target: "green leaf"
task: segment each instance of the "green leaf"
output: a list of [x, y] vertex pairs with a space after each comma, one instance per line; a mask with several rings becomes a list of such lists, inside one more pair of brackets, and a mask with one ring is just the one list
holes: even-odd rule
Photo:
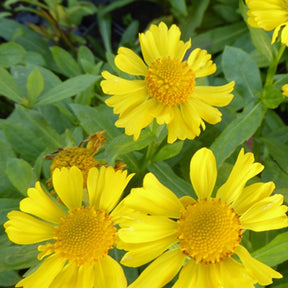
[[98, 17], [98, 21], [99, 29], [104, 45], [105, 49], [107, 52], [108, 53], [112, 53], [111, 34], [111, 19], [110, 14], [106, 14], [101, 6], [100, 8], [99, 6]]
[[28, 97], [30, 101], [30, 103], [33, 103], [36, 98], [40, 95], [44, 88], [44, 80], [42, 75], [40, 71], [36, 68], [34, 68], [34, 69], [29, 75], [27, 80], [26, 87], [28, 95]]
[[100, 105], [96, 107], [92, 108], [85, 105], [75, 104], [71, 104], [70, 106], [81, 124], [83, 128], [89, 135], [93, 134], [98, 131], [106, 130], [104, 136], [109, 140], [110, 140], [119, 135], [123, 131], [114, 126], [116, 119], [116, 115], [114, 114], [112, 109], [105, 105]]
[[0, 69], [0, 94], [4, 95], [5, 96], [11, 100], [19, 104], [21, 104], [23, 99], [25, 96], [24, 92], [23, 92], [14, 79], [5, 69], [1, 68]]
[[38, 97], [35, 102], [35, 107], [36, 107], [49, 104], [54, 103], [73, 96], [80, 92], [81, 92], [86, 89], [91, 85], [95, 83], [100, 77], [99, 75], [99, 77], [92, 75], [84, 74], [86, 75], [80, 75], [69, 79], [65, 81]]
[[256, 92], [260, 93], [262, 89], [262, 84], [259, 69], [254, 61], [249, 54], [238, 48], [227, 46], [224, 50], [222, 57], [222, 66], [225, 76], [228, 81], [235, 81], [235, 88], [239, 93], [247, 102], [251, 102], [251, 100], [256, 98], [255, 94]]
[[255, 105], [252, 104], [246, 107], [243, 112], [225, 128], [219, 136], [218, 136], [210, 147], [214, 153], [216, 158], [216, 162], [218, 167], [234, 152], [236, 148], [251, 137], [255, 132], [260, 125], [264, 117], [265, 113], [265, 109], [262, 104], [263, 103], [259, 103]]
[[175, 142], [172, 144], [168, 144], [161, 148], [156, 154], [153, 158], [153, 161], [158, 162], [156, 161], [161, 161], [169, 159], [177, 155], [181, 152], [184, 142], [182, 141], [177, 141], [179, 142]]
[[140, 150], [146, 147], [152, 142], [154, 138], [150, 131], [145, 130], [140, 136], [138, 140], [134, 141], [132, 136], [129, 136], [125, 134], [122, 134], [116, 137], [106, 146], [105, 153], [105, 158], [110, 165], [113, 165], [116, 159], [119, 155], [124, 155], [130, 152]]
[[4, 43], [0, 45], [0, 67], [6, 67], [6, 68], [21, 62], [24, 58], [26, 53], [24, 48], [18, 44], [11, 42], [9, 43]]
[[80, 66], [72, 56], [70, 53], [63, 49], [59, 47], [55, 46], [50, 48], [53, 57], [56, 64], [59, 69], [60, 73], [70, 78], [78, 75], [82, 74], [82, 71]]
[[275, 45], [271, 45], [271, 37], [267, 35], [269, 34], [267, 32], [262, 29], [251, 27], [253, 26], [248, 25], [252, 42], [255, 47], [259, 52], [262, 56], [263, 56], [271, 63], [274, 58], [277, 54], [277, 50]]
[[186, 1], [184, 0], [169, 0], [170, 3], [173, 8], [179, 13], [183, 16], [187, 16], [187, 12]]
[[265, 246], [253, 252], [252, 255], [254, 257], [258, 260], [270, 266], [275, 266], [287, 260], [288, 260], [288, 248], [287, 250], [288, 242], [288, 232], [285, 232], [278, 235], [269, 243]]
[[181, 178], [177, 175], [174, 172], [169, 165], [165, 162], [160, 162], [149, 164], [147, 166], [148, 170], [154, 174], [161, 183], [175, 193], [179, 198], [183, 196], [187, 195], [191, 196], [196, 199], [196, 195], [193, 190], [192, 185], [186, 182]]
[[274, 109], [278, 107], [284, 100], [285, 98], [282, 93], [281, 90], [275, 87], [266, 87], [263, 92], [261, 99], [263, 103], [267, 108]]
[[7, 163], [5, 171], [7, 175], [8, 178], [12, 184], [22, 195], [26, 196], [27, 194], [27, 190], [31, 185], [34, 181], [33, 169], [30, 164], [23, 160], [24, 159], [11, 158]]
[[226, 45], [231, 45], [243, 35], [247, 30], [246, 26], [241, 20], [241, 22], [233, 24], [228, 25], [223, 27], [211, 29], [208, 31], [198, 35], [193, 38], [192, 45], [193, 49], [197, 47], [208, 50], [210, 53], [214, 54], [223, 50]]
[[18, 282], [22, 279], [21, 278], [17, 272], [13, 271], [3, 270], [4, 271], [0, 271], [0, 283], [1, 287], [4, 287], [13, 286]]
[[283, 143], [275, 138], [265, 137], [261, 138], [261, 139], [264, 143], [268, 149], [270, 154], [272, 157], [285, 172], [288, 173], [288, 156], [287, 158], [288, 152], [288, 146]]

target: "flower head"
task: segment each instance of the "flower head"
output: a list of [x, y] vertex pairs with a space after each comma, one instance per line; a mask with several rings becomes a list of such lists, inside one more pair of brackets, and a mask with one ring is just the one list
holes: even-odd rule
[[[16, 244], [26, 244], [41, 243], [38, 247], [39, 252], [38, 259], [43, 261], [37, 270], [19, 282], [16, 287], [32, 288], [81, 287], [89, 288], [98, 287], [126, 287], [126, 279], [120, 265], [108, 255], [108, 251], [114, 246], [117, 240], [117, 230], [116, 226], [119, 212], [116, 206], [124, 189], [133, 175], [127, 176], [127, 171], [116, 171], [111, 167], [91, 168], [88, 174], [87, 183], [87, 190], [83, 189], [83, 177], [81, 171], [75, 165], [69, 169], [65, 168], [60, 169], [56, 168], [52, 178], [54, 187], [63, 205], [47, 194], [42, 189], [38, 181], [34, 188], [28, 188], [28, 197], [20, 202], [20, 211], [13, 211], [8, 214], [8, 220], [4, 225], [9, 239]], [[89, 199], [86, 204], [83, 199], [88, 198], [83, 194], [87, 191]]]
[[237, 160], [226, 182], [216, 191], [215, 197], [213, 192], [217, 176], [216, 160], [211, 150], [203, 147], [193, 155], [190, 164], [190, 179], [198, 199], [187, 196], [178, 199], [176, 195], [160, 183], [153, 174], [149, 173], [145, 176], [142, 188], [134, 188], [131, 192], [123, 201], [123, 207], [127, 207], [127, 216], [120, 223], [119, 235], [120, 241], [118, 246], [128, 251], [121, 260], [124, 265], [136, 267], [154, 260], [142, 273], [136, 281], [129, 287], [133, 288], [156, 287], [162, 287], [174, 278], [176, 274], [180, 271], [179, 277], [173, 287], [186, 287], [233, 288], [254, 287], [255, 282], [261, 285], [268, 285], [272, 282], [272, 278], [282, 278], [281, 274], [252, 257], [246, 248], [241, 245], [242, 236], [245, 230], [262, 231], [281, 228], [288, 226], [288, 219], [286, 215], [287, 207], [283, 204], [283, 196], [276, 194], [271, 197], [274, 187], [274, 182], [263, 183], [259, 182], [246, 186], [247, 181], [263, 171], [263, 166], [255, 161], [252, 153], [244, 153], [243, 148], [239, 154]]
[[[142, 129], [147, 127], [155, 118], [158, 124], [166, 124], [168, 131], [168, 142], [171, 143], [178, 139], [193, 139], [201, 133], [201, 127], [205, 129], [205, 121], [211, 124], [215, 124], [221, 121], [221, 112], [213, 106], [221, 107], [229, 104], [233, 97], [232, 93], [234, 82], [219, 87], [203, 86], [197, 85], [196, 79], [213, 74], [216, 70], [216, 66], [211, 60], [211, 56], [204, 50], [196, 49], [189, 53], [187, 52], [191, 45], [190, 41], [185, 43], [180, 40], [181, 33], [177, 25], [172, 25], [170, 29], [162, 22], [157, 26], [153, 24], [146, 33], [140, 33], [139, 38], [144, 61], [130, 49], [122, 47], [118, 50], [118, 54], [115, 58], [115, 64], [121, 70], [131, 75], [139, 77], [135, 80], [129, 80], [113, 75], [105, 70], [102, 74], [105, 80], [100, 83], [105, 94], [113, 95], [105, 101], [107, 105], [114, 108], [114, 113], [119, 114], [119, 118], [116, 122], [115, 126], [125, 128], [126, 135], [134, 135], [134, 140], [138, 139]], [[187, 60], [183, 60], [188, 54]]]
[[261, 28], [267, 31], [274, 30], [272, 38], [272, 45], [277, 38], [280, 31], [282, 28], [281, 35], [281, 42], [286, 45], [288, 45], [288, 0], [271, 0], [267, 1], [257, 0], [246, 0], [246, 3], [249, 9], [247, 15], [248, 13], [248, 24], [252, 26], [252, 27]]

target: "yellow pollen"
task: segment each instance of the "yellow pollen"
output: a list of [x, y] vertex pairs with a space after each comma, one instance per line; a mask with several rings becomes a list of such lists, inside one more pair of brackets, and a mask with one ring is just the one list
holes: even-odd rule
[[[94, 207], [81, 207], [68, 212], [69, 214], [61, 219], [61, 223], [56, 227], [53, 248], [54, 252], [59, 253], [61, 256], [69, 261], [74, 262], [78, 265], [91, 264], [107, 254], [109, 249], [113, 248], [116, 238], [116, 229], [113, 225], [112, 220], [108, 213], [102, 210], [98, 210]], [[51, 244], [46, 247], [51, 250]]]
[[195, 86], [195, 74], [189, 66], [186, 61], [182, 62], [179, 60], [173, 59], [169, 57], [164, 58], [160, 58], [154, 61], [147, 70], [147, 74], [145, 78], [145, 82], [147, 90], [149, 95], [157, 101], [167, 106], [172, 106], [181, 104], [187, 101], [192, 94]]
[[182, 252], [196, 261], [196, 263], [205, 263], [207, 264], [220, 262], [233, 254], [235, 249], [241, 240], [242, 234], [241, 224], [238, 216], [232, 208], [219, 199], [210, 198], [208, 199], [201, 199], [190, 205], [188, 205], [178, 221], [178, 238]]

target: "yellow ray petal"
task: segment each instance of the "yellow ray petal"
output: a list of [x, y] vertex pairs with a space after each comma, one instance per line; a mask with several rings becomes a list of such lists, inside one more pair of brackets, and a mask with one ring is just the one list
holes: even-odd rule
[[144, 80], [129, 80], [122, 78], [119, 77], [112, 74], [107, 71], [102, 71], [102, 75], [105, 80], [102, 80], [100, 84], [102, 88], [104, 93], [111, 95], [120, 95], [128, 93], [128, 94], [133, 92], [135, 93], [139, 90], [143, 89], [143, 87], [145, 84]]
[[137, 288], [158, 287], [163, 287], [173, 279], [178, 272], [182, 266], [185, 260], [186, 256], [178, 249], [174, 249], [167, 252], [162, 255], [149, 265], [131, 285], [129, 285], [129, 288]]
[[221, 286], [218, 287], [237, 288], [252, 288], [256, 287], [254, 285], [255, 281], [253, 277], [250, 277], [247, 271], [242, 264], [241, 264], [235, 260], [231, 257], [227, 258], [223, 261], [219, 262], [219, 269], [221, 285]]
[[244, 247], [240, 245], [236, 248], [235, 252], [239, 257], [244, 266], [252, 278], [256, 280], [259, 284], [264, 286], [267, 285], [271, 284], [273, 278], [278, 278], [276, 279], [282, 278], [282, 275], [268, 266], [253, 258], [250, 254]]
[[256, 203], [265, 198], [271, 195], [271, 194], [275, 188], [275, 184], [272, 182], [268, 182], [266, 183], [255, 183], [248, 186], [244, 188], [241, 197], [240, 197], [233, 203], [233, 207], [236, 211], [238, 215], [242, 214], [252, 206]]
[[24, 199], [20, 202], [20, 210], [27, 213], [32, 214], [47, 221], [54, 223], [59, 223], [61, 217], [66, 216], [65, 212], [54, 202], [46, 194], [41, 187], [40, 182], [36, 182], [35, 188], [28, 188], [28, 197]]
[[83, 176], [81, 171], [75, 165], [69, 169], [65, 168], [60, 169], [56, 168], [53, 173], [52, 178], [54, 188], [56, 192], [64, 204], [71, 210], [76, 208], [81, 207], [82, 203], [83, 195]]
[[4, 224], [5, 229], [8, 236], [11, 241], [18, 244], [31, 244], [41, 242], [47, 240], [52, 239], [54, 235], [54, 226], [48, 223], [42, 221], [25, 213], [17, 211], [11, 211], [7, 216], [9, 220]]
[[265, 198], [260, 201], [256, 203], [240, 216], [240, 220], [242, 225], [244, 229], [249, 229], [255, 231], [265, 231], [273, 229], [278, 229], [283, 228], [288, 226], [288, 219], [286, 215], [287, 210], [287, 206], [281, 205], [283, 202], [283, 195], [275, 194], [275, 195]]
[[114, 259], [107, 255], [106, 256], [95, 263], [95, 278], [94, 287], [113, 288], [117, 287], [118, 288], [126, 288], [127, 286], [127, 282], [123, 271], [121, 267]]
[[194, 97], [209, 105], [220, 107], [221, 107], [225, 106], [229, 104], [233, 98], [233, 96], [231, 93], [233, 90], [235, 83], [234, 81], [231, 82], [225, 85], [213, 87], [214, 86], [196, 86], [192, 96], [194, 99]]
[[165, 242], [166, 237], [175, 237], [175, 242], [177, 237], [177, 229], [178, 227], [177, 222], [171, 220], [166, 217], [160, 216], [150, 216], [142, 214], [134, 216], [136, 217], [130, 219], [130, 225], [128, 218], [125, 223], [126, 226], [122, 228], [118, 231], [118, 235], [121, 241], [128, 243], [143, 243], [155, 241], [162, 241], [163, 238]]
[[174, 288], [183, 288], [181, 287], [190, 288], [216, 288], [221, 287], [220, 284], [219, 276], [217, 272], [217, 264], [211, 264], [207, 265], [198, 263], [198, 264], [193, 260], [189, 260], [180, 273], [178, 279], [173, 287]]
[[160, 215], [169, 217], [174, 218], [179, 218], [183, 206], [175, 194], [158, 181], [158, 180], [152, 173], [148, 173], [144, 178], [143, 183], [143, 188], [136, 188], [132, 189], [130, 194], [126, 198], [123, 202], [129, 207], [142, 212], [153, 215]]
[[145, 76], [147, 71], [147, 68], [145, 64], [141, 58], [133, 51], [132, 50], [125, 47], [120, 47], [118, 50], [118, 54], [115, 58], [115, 63], [118, 68], [123, 71], [129, 74], [134, 75], [141, 75]]
[[137, 141], [140, 135], [142, 129], [146, 127], [153, 121], [153, 117], [151, 114], [151, 110], [155, 109], [154, 108], [154, 101], [150, 100], [144, 102], [130, 111], [126, 113], [121, 115], [121, 117], [116, 121], [115, 126], [121, 128], [125, 128], [125, 133], [128, 135], [133, 135], [134, 137], [134, 141]]
[[78, 272], [78, 266], [75, 266], [77, 265], [73, 263], [71, 264], [69, 263], [62, 269], [54, 279], [49, 288], [51, 287], [56, 288], [69, 288], [74, 287], [77, 280]]
[[95, 286], [93, 286], [95, 279], [98, 275], [96, 274], [94, 265], [92, 264], [87, 264], [79, 267], [77, 281], [75, 287], [76, 288], [92, 288]]
[[153, 260], [163, 253], [166, 250], [174, 244], [177, 240], [175, 235], [164, 238], [160, 241], [156, 241], [141, 243], [134, 244], [126, 243], [128, 244], [123, 243], [116, 246], [122, 249], [130, 251], [126, 253], [121, 260], [120, 262], [126, 266], [132, 267], [136, 267], [141, 266]]
[[243, 189], [247, 182], [249, 180], [258, 174], [264, 169], [263, 165], [257, 162], [254, 162], [254, 156], [252, 153], [248, 153], [244, 154], [244, 149], [242, 148], [239, 153], [238, 157], [235, 164], [227, 180], [219, 189], [216, 196], [218, 198], [220, 198], [228, 204], [232, 203], [234, 201], [240, 197]]
[[52, 287], [50, 285], [56, 276], [60, 273], [63, 268], [63, 267], [66, 260], [67, 259], [61, 258], [56, 254], [53, 255], [48, 257], [35, 272], [24, 279], [17, 283], [16, 287], [20, 287], [39, 288], [39, 287], [44, 288], [48, 288]]
[[192, 158], [190, 164], [190, 179], [194, 189], [199, 199], [209, 198], [211, 195], [215, 185], [217, 177], [217, 173], [216, 160], [214, 155], [212, 151], [206, 148], [202, 148], [195, 153]]
[[213, 63], [211, 59], [211, 55], [206, 52], [208, 51], [197, 48], [191, 52], [191, 53], [188, 58], [187, 62], [195, 74], [196, 78], [200, 77], [204, 77], [213, 74], [216, 70], [216, 64]]

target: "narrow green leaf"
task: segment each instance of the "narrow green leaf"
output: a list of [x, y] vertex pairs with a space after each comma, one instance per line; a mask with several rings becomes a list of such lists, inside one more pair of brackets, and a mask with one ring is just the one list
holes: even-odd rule
[[287, 250], [288, 242], [288, 232], [285, 232], [278, 235], [269, 243], [265, 246], [253, 252], [252, 255], [258, 260], [270, 266], [275, 266], [282, 263], [283, 262], [288, 260], [288, 248]]
[[234, 152], [236, 148], [251, 137], [255, 132], [260, 125], [264, 117], [265, 113], [265, 109], [261, 103], [257, 103], [259, 104], [247, 106], [245, 110], [223, 130], [221, 134], [218, 136], [210, 147], [214, 153], [216, 160], [218, 167]]
[[187, 12], [186, 1], [184, 0], [169, 0], [169, 1], [171, 5], [176, 11], [184, 16], [187, 16]]
[[275, 138], [262, 137], [261, 139], [267, 147], [271, 156], [286, 173], [288, 173], [288, 156], [287, 158], [288, 152], [288, 146]]
[[14, 187], [17, 188], [20, 193], [25, 196], [27, 195], [27, 190], [33, 182], [34, 181], [33, 168], [30, 166], [31, 165], [22, 159], [12, 158], [7, 163], [5, 171], [7, 175], [8, 178]]
[[118, 129], [114, 124], [117, 118], [112, 109], [105, 105], [100, 105], [96, 107], [92, 108], [85, 105], [75, 104], [70, 105], [75, 114], [84, 130], [90, 135], [96, 133], [94, 132], [106, 130], [104, 136], [109, 140], [113, 139], [122, 133], [122, 130]]
[[9, 42], [8, 43], [4, 43], [0, 45], [0, 67], [4, 67], [6, 68], [21, 62], [24, 58], [26, 53], [24, 48], [18, 44], [17, 43]]
[[0, 272], [0, 283], [1, 287], [10, 287], [14, 286], [17, 282], [21, 280], [21, 278], [17, 272], [15, 271], [9, 270], [11, 271], [5, 270], [1, 271]]
[[4, 95], [5, 96], [11, 100], [17, 103], [21, 104], [23, 99], [25, 96], [24, 92], [23, 92], [14, 79], [5, 69], [1, 68], [0, 69], [0, 94]]
[[160, 182], [176, 194], [179, 198], [183, 196], [188, 195], [194, 197], [196, 200], [196, 195], [193, 190], [192, 185], [186, 182], [181, 178], [177, 175], [174, 172], [169, 165], [165, 162], [156, 162], [158, 163], [148, 164], [147, 166], [148, 170], [154, 174]]
[[226, 46], [223, 53], [222, 58], [222, 66], [225, 76], [228, 81], [235, 81], [235, 88], [239, 93], [247, 102], [251, 102], [251, 99], [256, 98], [255, 93], [257, 92], [261, 92], [262, 88], [262, 84], [259, 69], [254, 61], [250, 55], [241, 49], [234, 47]]
[[161, 161], [169, 159], [177, 155], [181, 152], [184, 142], [182, 141], [177, 141], [179, 142], [175, 142], [172, 144], [168, 144], [161, 148], [153, 158], [153, 161], [158, 162], [156, 161]]
[[263, 103], [267, 108], [274, 109], [278, 107], [285, 99], [285, 98], [280, 90], [281, 89], [279, 89], [275, 87], [266, 87], [263, 92], [261, 99]]
[[82, 74], [81, 68], [80, 66], [72, 56], [70, 53], [63, 49], [59, 47], [55, 46], [50, 48], [52, 55], [57, 66], [62, 74], [70, 78], [78, 75]]
[[104, 45], [105, 49], [108, 53], [112, 53], [111, 34], [111, 19], [110, 14], [107, 14], [102, 11], [104, 11], [103, 9], [99, 7], [98, 16], [98, 21], [99, 29]]
[[34, 68], [34, 69], [29, 75], [26, 83], [26, 87], [30, 103], [33, 103], [36, 98], [40, 95], [44, 88], [44, 80], [42, 75], [40, 71], [36, 68]]
[[35, 107], [36, 107], [53, 103], [57, 102], [70, 97], [74, 96], [78, 93], [86, 89], [91, 85], [97, 81], [100, 77], [95, 76], [86, 74], [87, 75], [80, 75], [69, 79], [65, 81], [38, 97], [35, 102]]
[[152, 142], [154, 138], [150, 132], [150, 131], [145, 130], [141, 135], [137, 141], [134, 141], [132, 136], [129, 136], [125, 134], [122, 134], [116, 137], [106, 146], [105, 153], [105, 158], [110, 165], [114, 164], [114, 163], [116, 159], [119, 155], [124, 155], [130, 152], [140, 150], [146, 147]]

